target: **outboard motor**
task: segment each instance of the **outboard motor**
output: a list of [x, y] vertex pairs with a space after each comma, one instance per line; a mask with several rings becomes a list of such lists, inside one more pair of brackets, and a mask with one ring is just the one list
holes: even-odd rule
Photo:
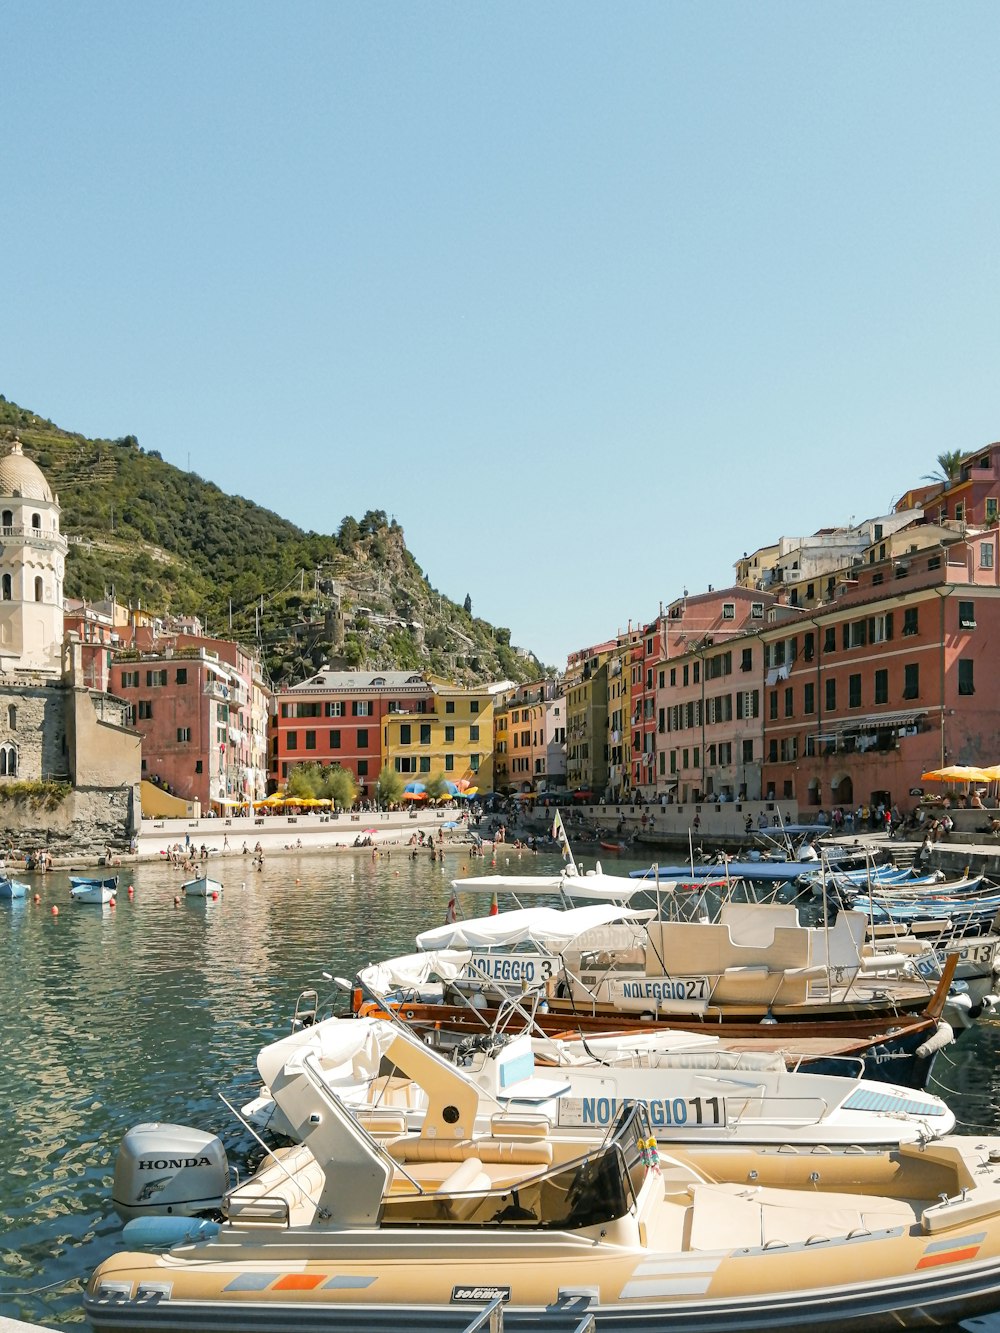
[[152, 1122], [138, 1125], [127, 1132], [119, 1148], [115, 1165], [112, 1195], [113, 1206], [123, 1221], [151, 1215], [198, 1216], [221, 1210], [223, 1196], [229, 1185], [229, 1169], [225, 1149], [217, 1136], [182, 1125]]

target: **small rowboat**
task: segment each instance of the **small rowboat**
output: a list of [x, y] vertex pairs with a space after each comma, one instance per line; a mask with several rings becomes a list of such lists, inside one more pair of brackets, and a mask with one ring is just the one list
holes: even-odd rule
[[628, 851], [628, 844], [624, 842], [600, 841], [599, 845], [604, 850], [622, 853]]
[[19, 900], [25, 898], [29, 886], [3, 875], [0, 879], [0, 901]]
[[182, 892], [188, 897], [213, 898], [218, 898], [223, 890], [223, 884], [207, 876], [200, 876], [182, 885]]
[[118, 882], [118, 876], [105, 879], [95, 879], [80, 877], [70, 877], [70, 893], [74, 902], [103, 905], [114, 901], [116, 894]]

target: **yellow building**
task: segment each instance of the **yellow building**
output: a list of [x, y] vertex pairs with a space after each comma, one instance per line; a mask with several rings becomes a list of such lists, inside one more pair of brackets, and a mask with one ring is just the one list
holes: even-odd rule
[[463, 782], [482, 791], [492, 791], [494, 787], [494, 691], [487, 687], [467, 689], [446, 682], [428, 681], [429, 696], [420, 710], [390, 712], [383, 717], [382, 762], [409, 782], [441, 777], [456, 784]]
[[626, 800], [631, 787], [631, 699], [632, 655], [635, 644], [642, 645], [643, 631], [630, 629], [619, 635], [608, 663], [607, 734], [608, 771], [607, 784], [612, 800]]
[[617, 649], [617, 639], [573, 653], [568, 657], [565, 685], [567, 742], [566, 769], [569, 790], [590, 790], [597, 799], [603, 797], [608, 784], [609, 765], [608, 748], [608, 681], [609, 663]]

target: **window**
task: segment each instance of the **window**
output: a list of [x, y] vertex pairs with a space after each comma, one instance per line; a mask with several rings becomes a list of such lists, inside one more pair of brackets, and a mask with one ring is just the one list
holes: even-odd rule
[[959, 659], [958, 666], [958, 694], [969, 696], [975, 694], [973, 673], [974, 664], [972, 659]]
[[359, 728], [356, 733], [356, 749], [367, 749], [369, 745], [369, 728]]
[[815, 686], [811, 683], [805, 683], [803, 690], [803, 713], [807, 715], [815, 713]]
[[421, 745], [429, 745], [431, 742], [431, 724], [427, 723], [421, 723], [419, 729]]
[[43, 602], [43, 579], [39, 576], [34, 579], [34, 598], [36, 602]]
[[2, 579], [2, 600], [12, 600], [12, 582], [10, 574], [3, 574]]
[[742, 763], [753, 763], [753, 740], [746, 739], [742, 741]]
[[[203, 760], [197, 759], [195, 762], [195, 774], [203, 774]], [[284, 766], [286, 770], [287, 770], [287, 766]]]
[[470, 701], [470, 712], [477, 715], [480, 709], [480, 704], [479, 700], [474, 699]]
[[344, 716], [344, 701], [327, 701], [325, 704], [325, 717], [340, 717]]
[[[470, 725], [470, 737], [469, 735], [470, 742], [478, 742], [480, 729], [478, 725]], [[526, 732], [522, 737], [522, 741], [524, 741], [527, 734]]]
[[15, 747], [10, 744], [6, 744], [0, 750], [0, 775], [9, 776], [17, 776], [17, 752]]
[[187, 668], [178, 668], [176, 672], [176, 684], [187, 684], [188, 673], [187, 672]]
[[823, 653], [833, 653], [836, 649], [836, 632], [835, 627], [831, 626], [824, 629], [824, 638]]
[[875, 670], [874, 679], [874, 704], [884, 704], [888, 702], [888, 671], [884, 669]]
[[480, 761], [480, 756], [478, 753], [470, 754], [470, 768], [474, 773], [479, 771]]
[[962, 522], [965, 518], [965, 506], [963, 501], [957, 501], [955, 507], [955, 521]]
[[454, 743], [455, 737], [455, 729], [454, 725], [447, 725], [446, 723], [444, 730], [444, 735], [445, 743]]
[[316, 750], [316, 730], [306, 730], [305, 735], [305, 748], [308, 750]]
[[289, 730], [286, 734], [286, 750], [291, 751], [296, 751], [298, 747], [298, 733], [294, 730]]
[[909, 607], [904, 610], [904, 619], [902, 632], [904, 636], [910, 636], [918, 634], [918, 607]]
[[446, 772], [454, 771], [454, 754], [447, 754], [445, 757], [445, 762], [444, 766]]
[[751, 619], [763, 619], [764, 613], [764, 604], [759, 602], [753, 602], [751, 605]]
[[177, 743], [183, 743], [190, 742], [191, 738], [191, 731], [190, 727], [179, 727], [177, 730]]
[[826, 712], [830, 713], [836, 710], [836, 678], [828, 678], [825, 683], [825, 706]]
[[165, 686], [167, 683], [167, 673], [165, 669], [163, 670], [147, 670], [146, 675], [146, 687], [154, 687]]
[[9, 510], [4, 510], [2, 514], [2, 527], [7, 530], [8, 530], [13, 528], [13, 512]]
[[412, 729], [410, 724], [400, 724], [399, 742], [402, 746], [411, 744], [411, 733]]
[[848, 703], [850, 708], [857, 708], [861, 707], [862, 693], [862, 678], [860, 673], [849, 675], [849, 698]]
[[893, 617], [891, 612], [871, 618], [868, 623], [869, 633], [869, 643], [874, 644], [889, 641], [893, 638]]
[[741, 658], [741, 671], [747, 671], [752, 670], [752, 648], [743, 648]]
[[731, 602], [725, 602], [723, 605], [723, 620], [735, 620], [735, 604]]
[[769, 719], [774, 720], [778, 718], [778, 692], [774, 690], [769, 693]]
[[768, 753], [768, 762], [772, 763], [776, 763], [778, 758], [778, 744], [776, 739], [771, 739], [769, 742]]
[[904, 680], [903, 699], [915, 699], [919, 697], [919, 665], [915, 663], [904, 665]]
[[995, 497], [987, 497], [985, 500], [985, 518], [988, 523], [997, 520], [1000, 509], [998, 506], [998, 499]]
[[17, 730], [17, 707], [14, 705], [8, 705], [8, 728], [11, 730]]
[[670, 670], [670, 686], [675, 687], [677, 683], [677, 676], [676, 667], [672, 667]]
[[41, 528], [41, 523], [40, 514], [36, 513], [32, 513], [32, 527], [35, 531], [39, 531]]
[[994, 547], [992, 543], [988, 542], [982, 542], [979, 549], [980, 555], [980, 568], [985, 569], [993, 569], [994, 565]]
[[808, 661], [812, 660], [815, 654], [815, 634], [811, 631], [804, 633], [803, 642], [803, 656], [804, 660]]
[[419, 756], [419, 771], [422, 773], [430, 773], [430, 756]]
[[972, 630], [976, 628], [975, 607], [973, 601], [959, 601], [958, 606], [958, 611], [959, 625], [960, 629]]
[[123, 689], [128, 688], [138, 688], [140, 683], [140, 671], [123, 671], [121, 677], [121, 684]]
[[787, 718], [794, 716], [793, 693], [793, 687], [786, 687], [784, 691], [784, 716]]
[[867, 623], [863, 620], [851, 622], [845, 622], [842, 628], [842, 642], [845, 649], [865, 646], [867, 639]]
[[929, 571], [940, 569], [941, 565], [941, 557], [937, 555], [929, 558], [927, 567]]
[[153, 715], [152, 708], [152, 701], [148, 700], [139, 700], [138, 707], [138, 719], [147, 720], [151, 719]]
[[394, 768], [397, 773], [405, 774], [416, 773], [416, 758], [412, 756], [396, 757], [394, 761]]
[[341, 732], [339, 729], [329, 730], [329, 748], [332, 750], [337, 750], [341, 748]]
[[445, 703], [445, 714], [453, 714], [455, 711], [455, 702], [452, 700], [447, 700]]
[[371, 716], [373, 712], [373, 708], [372, 701], [368, 700], [352, 701], [352, 716], [358, 717], [363, 716]]

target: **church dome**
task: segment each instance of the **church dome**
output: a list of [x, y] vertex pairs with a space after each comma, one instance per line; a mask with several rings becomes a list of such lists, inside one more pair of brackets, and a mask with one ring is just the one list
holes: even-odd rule
[[44, 475], [38, 466], [24, 454], [20, 439], [15, 439], [8, 454], [0, 459], [0, 497], [18, 497], [52, 503], [54, 499], [52, 492]]

